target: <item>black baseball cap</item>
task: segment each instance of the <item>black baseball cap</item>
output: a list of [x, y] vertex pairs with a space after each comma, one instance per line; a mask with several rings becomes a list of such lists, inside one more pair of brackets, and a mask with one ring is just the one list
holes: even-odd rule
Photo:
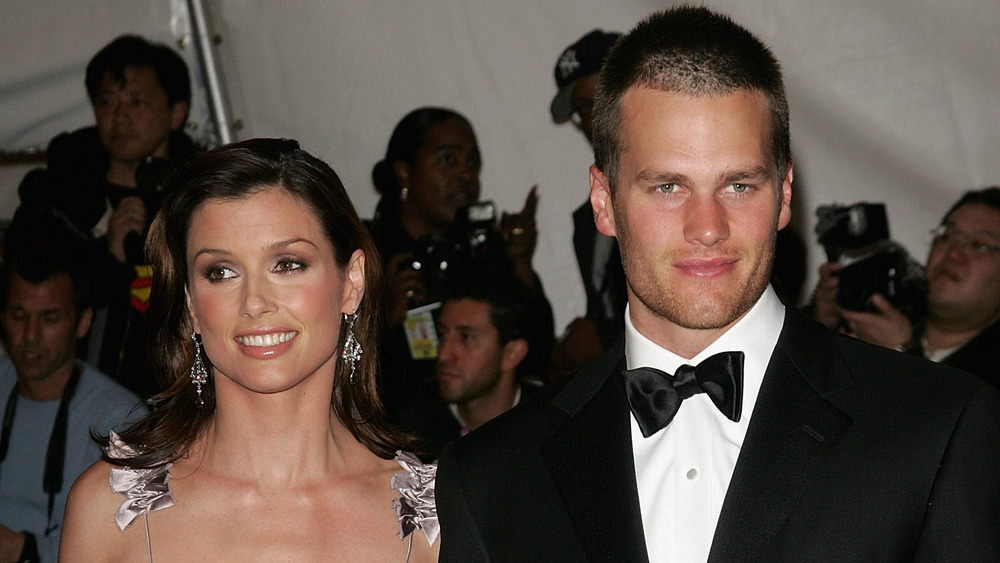
[[596, 29], [585, 35], [576, 42], [565, 49], [557, 60], [554, 73], [558, 91], [550, 106], [550, 111], [554, 119], [561, 121], [569, 118], [573, 110], [570, 97], [570, 93], [576, 81], [582, 78], [599, 72], [605, 58], [621, 34], [616, 32], [606, 32]]

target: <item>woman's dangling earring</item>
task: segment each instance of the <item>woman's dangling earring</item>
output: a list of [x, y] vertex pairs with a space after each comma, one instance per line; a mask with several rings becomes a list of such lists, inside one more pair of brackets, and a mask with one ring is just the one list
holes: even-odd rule
[[195, 401], [196, 407], [200, 408], [204, 406], [204, 400], [202, 396], [202, 385], [207, 383], [208, 379], [208, 372], [202, 358], [201, 345], [196, 332], [193, 332], [191, 337], [195, 346], [194, 361], [191, 367], [190, 376], [192, 382], [196, 385], [197, 397]]
[[406, 201], [408, 196], [408, 187], [405, 186], [401, 188], [400, 195], [400, 200], [402, 201]]
[[358, 317], [357, 310], [350, 317], [344, 312], [344, 317], [348, 322], [348, 332], [345, 341], [342, 353], [342, 357], [345, 361], [350, 369], [349, 380], [350, 384], [355, 385], [359, 382], [359, 377], [356, 371], [356, 363], [360, 361], [363, 353], [361, 345], [355, 335], [354, 330], [355, 323]]

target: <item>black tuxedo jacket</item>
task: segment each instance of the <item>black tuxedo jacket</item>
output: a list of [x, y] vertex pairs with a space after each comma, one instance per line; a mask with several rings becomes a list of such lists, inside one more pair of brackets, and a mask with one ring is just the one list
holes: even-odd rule
[[[1000, 393], [969, 374], [837, 335], [789, 307], [776, 349], [771, 357], [714, 536], [709, 561], [1000, 561]], [[560, 386], [544, 389], [515, 409], [443, 450], [437, 480], [437, 501], [442, 530], [441, 561], [647, 561], [631, 447], [630, 414], [621, 381], [622, 343]]]
[[986, 328], [971, 340], [943, 359], [941, 363], [965, 370], [978, 376], [996, 387], [1000, 387], [1000, 321]]

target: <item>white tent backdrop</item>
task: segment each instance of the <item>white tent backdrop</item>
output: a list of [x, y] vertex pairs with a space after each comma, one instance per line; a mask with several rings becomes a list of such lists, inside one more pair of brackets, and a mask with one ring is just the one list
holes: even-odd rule
[[[641, 17], [665, 5], [653, 1], [538, 0], [405, 2], [380, 0], [360, 2], [205, 0], [221, 42], [218, 51], [234, 117], [244, 124], [235, 137], [280, 136], [298, 138], [306, 149], [330, 162], [342, 177], [362, 216], [371, 216], [377, 199], [369, 178], [373, 164], [383, 155], [392, 127], [407, 111], [422, 105], [448, 106], [470, 117], [483, 152], [482, 194], [506, 211], [519, 209], [530, 186], [538, 183], [540, 240], [534, 261], [555, 309], [559, 329], [584, 310], [585, 303], [571, 246], [571, 211], [586, 199], [591, 155], [586, 141], [571, 124], [553, 125], [547, 109], [554, 90], [553, 65], [561, 50], [591, 28], [627, 30]], [[809, 245], [810, 288], [823, 255], [812, 234], [815, 206], [829, 202], [882, 201], [888, 204], [892, 234], [922, 260], [928, 250], [926, 233], [963, 190], [1000, 183], [1000, 4], [995, 0], [843, 0], [831, 2], [713, 0], [705, 3], [734, 17], [770, 44], [783, 64], [792, 113], [792, 140], [795, 159], [794, 221]], [[54, 134], [93, 123], [82, 85], [84, 66], [91, 55], [120, 33], [135, 32], [173, 44], [188, 31], [185, 1], [78, 0], [74, 1], [0, 0], [0, 42], [4, 55], [0, 78], [0, 151], [44, 145]], [[0, 217], [8, 217], [16, 204], [16, 186], [21, 169], [0, 175]], [[200, 101], [192, 113], [193, 137], [203, 134], [207, 111]]]

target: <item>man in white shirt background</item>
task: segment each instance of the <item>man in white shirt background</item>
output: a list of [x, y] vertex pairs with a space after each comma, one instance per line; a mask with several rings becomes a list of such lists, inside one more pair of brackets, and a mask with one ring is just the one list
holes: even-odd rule
[[8, 356], [0, 359], [0, 489], [0, 562], [56, 562], [67, 493], [74, 480], [101, 456], [101, 450], [91, 438], [91, 432], [106, 436], [110, 428], [118, 429], [130, 417], [147, 412], [138, 397], [91, 366], [77, 359], [77, 341], [89, 331], [93, 313], [88, 301], [90, 281], [78, 263], [82, 255], [58, 245], [31, 246], [16, 255], [7, 254], [0, 275], [0, 317], [4, 346]]

